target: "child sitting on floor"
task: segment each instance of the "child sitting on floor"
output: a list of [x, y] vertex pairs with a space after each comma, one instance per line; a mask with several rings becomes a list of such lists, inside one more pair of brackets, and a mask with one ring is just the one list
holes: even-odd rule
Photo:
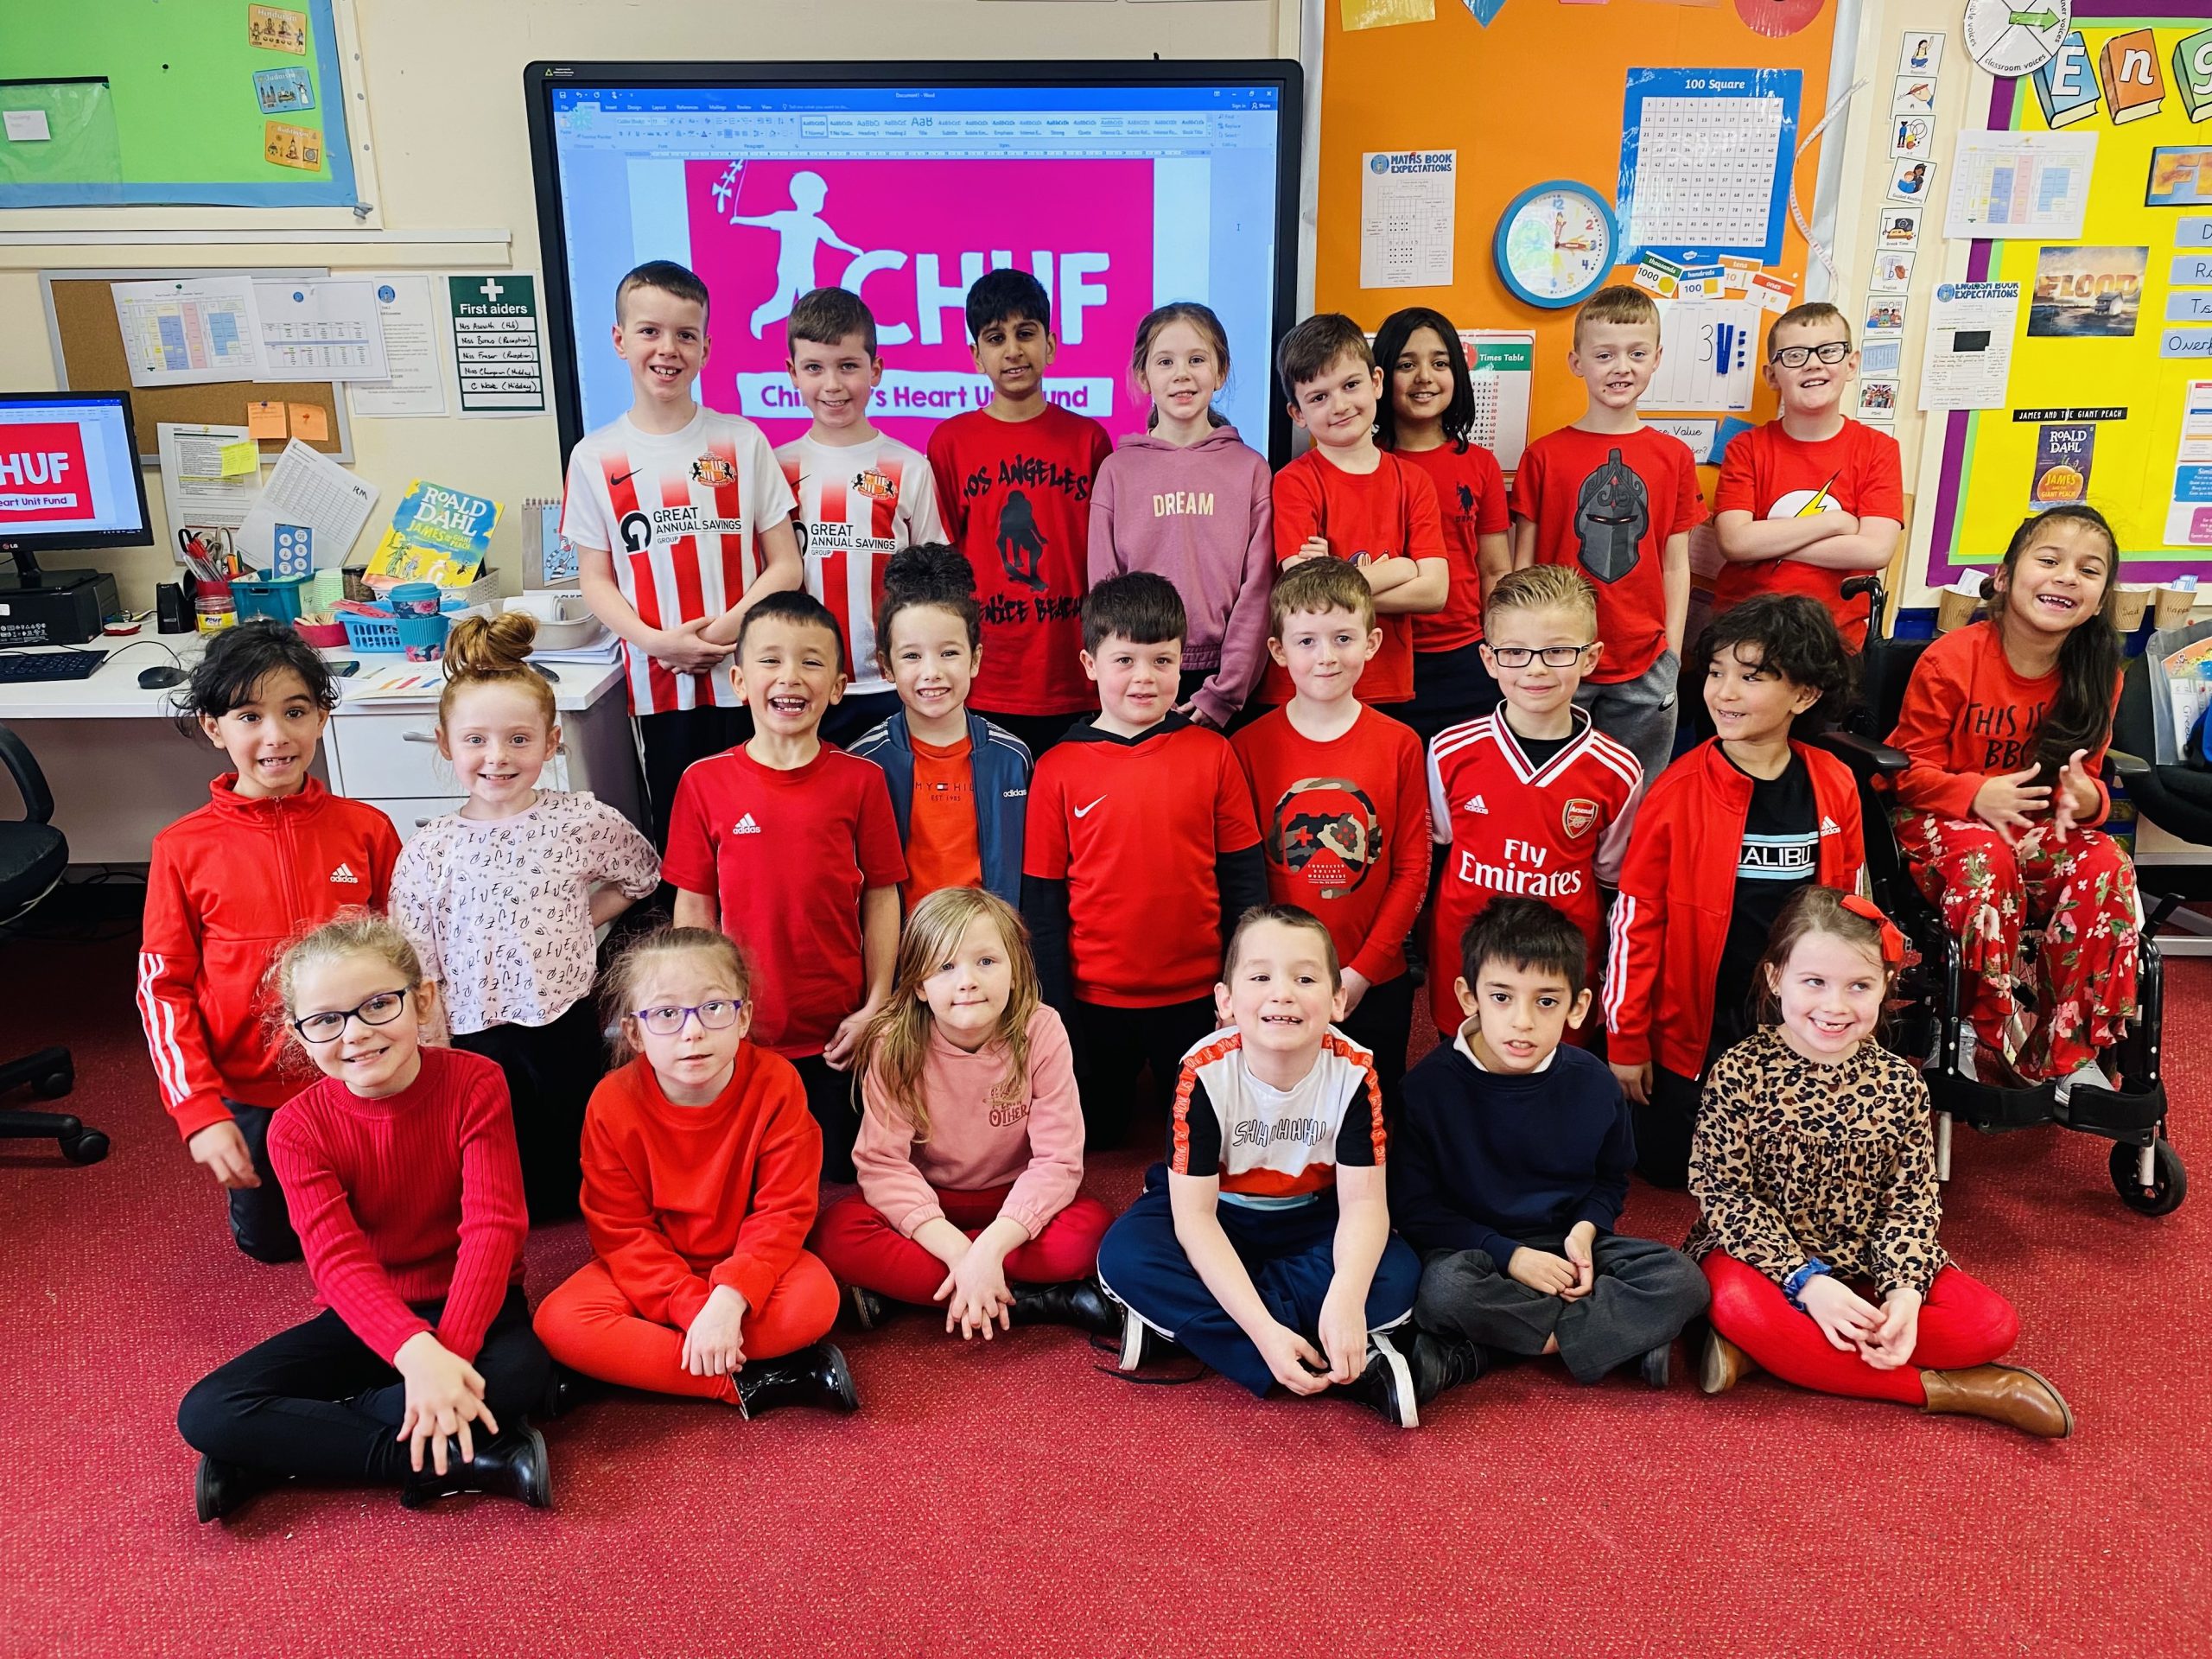
[[523, 1416], [547, 1394], [550, 1363], [532, 1330], [521, 1280], [527, 1215], [506, 1085], [496, 1063], [478, 1055], [421, 1042], [437, 997], [406, 937], [385, 919], [355, 910], [322, 925], [285, 952], [276, 974], [288, 1027], [324, 1076], [273, 1116], [267, 1146], [323, 1313], [222, 1365], [188, 1392], [177, 1414], [181, 1436], [200, 1453], [196, 1506], [202, 1523], [232, 1514], [260, 1492], [286, 1480], [397, 1485], [410, 1509], [463, 1491], [499, 1494], [545, 1508], [552, 1500], [544, 1442]]
[[1797, 893], [1778, 918], [1759, 972], [1762, 1027], [1721, 1058], [1708, 1077], [1691, 1152], [1688, 1184], [1702, 1211], [1685, 1243], [1711, 1285], [1711, 1332], [1700, 1379], [1706, 1393], [1726, 1391], [1752, 1363], [1804, 1389], [1921, 1406], [1927, 1412], [1980, 1416], [2048, 1439], [2070, 1433], [2072, 1414], [2055, 1388], [2033, 1370], [1993, 1363], [2012, 1346], [2019, 1320], [2005, 1298], [1955, 1268], [1937, 1241], [1940, 1207], [1928, 1089], [1915, 1067], [1873, 1040], [1885, 999], [1904, 954], [1903, 936], [1869, 900], [1817, 886]]
[[[1597, 1056], [1561, 1040], [1590, 1011], [1585, 938], [1576, 922], [1541, 899], [1497, 897], [1465, 930], [1454, 993], [1465, 1019], [1452, 1041], [1433, 1051], [1405, 1079], [1405, 1113], [1389, 1166], [1391, 1211], [1402, 1236], [1426, 1258], [1415, 1319], [1425, 1334], [1414, 1339], [1417, 1381], [1433, 1357], [1424, 1351], [1437, 1338], [1516, 1356], [1559, 1355], [1576, 1382], [1593, 1383], [1616, 1367], [1637, 1360], [1647, 1384], [1665, 1387], [1672, 1342], [1707, 1303], [1695, 1264], [1658, 1242], [1615, 1233], [1636, 1152], [1629, 1110], [1619, 1085]], [[1444, 1370], [1473, 1375], [1482, 1367], [1479, 1351]]]
[[836, 1287], [821, 1262], [801, 1248], [816, 1212], [823, 1141], [791, 1063], [747, 1041], [753, 990], [736, 946], [723, 934], [671, 927], [632, 944], [611, 969], [608, 1004], [631, 1059], [594, 1091], [584, 1128], [582, 1208], [594, 1256], [540, 1305], [537, 1327], [555, 1357], [577, 1372], [626, 1387], [734, 1403], [748, 1417], [772, 1406], [801, 1402], [850, 1412], [859, 1405], [842, 1354], [823, 1338], [836, 1317]]
[[821, 1218], [815, 1245], [838, 1280], [849, 1287], [858, 1322], [868, 1328], [886, 1315], [882, 1297], [920, 1306], [945, 1303], [945, 1328], [969, 1338], [1020, 1324], [1071, 1323], [1112, 1335], [1121, 1324], [1089, 1280], [1111, 1211], [1082, 1194], [1084, 1129], [1067, 1033], [1058, 1014], [1042, 1001], [1020, 916], [1000, 897], [974, 887], [948, 887], [925, 898], [906, 922], [890, 1002], [873, 1020], [861, 1044], [865, 1110], [855, 1151], [861, 1194], [839, 1200]]
[[1143, 1193], [1109, 1230], [1099, 1250], [1101, 1283], [1133, 1315], [1122, 1349], [1125, 1370], [1141, 1357], [1144, 1329], [1156, 1332], [1262, 1398], [1275, 1383], [1303, 1396], [1340, 1386], [1404, 1428], [1419, 1424], [1414, 1380], [1405, 1358], [1382, 1333], [1406, 1321], [1418, 1282], [1419, 1262], [1405, 1243], [1390, 1237], [1383, 1172], [1385, 1130], [1380, 1084], [1371, 1055], [1331, 1027], [1345, 1001], [1329, 930], [1297, 906], [1266, 905], [1247, 909], [1231, 937], [1216, 999], [1221, 1028], [1185, 1055], [1173, 1098], [1169, 1161], [1147, 1171]]

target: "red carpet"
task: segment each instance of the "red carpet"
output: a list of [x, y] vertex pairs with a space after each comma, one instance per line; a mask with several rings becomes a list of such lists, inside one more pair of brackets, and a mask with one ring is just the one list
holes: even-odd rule
[[[472, 1499], [411, 1516], [387, 1492], [289, 1492], [264, 1499], [229, 1528], [197, 1526], [175, 1404], [204, 1370], [310, 1310], [304, 1269], [257, 1267], [230, 1247], [217, 1194], [168, 1131], [132, 1017], [129, 947], [20, 943], [0, 950], [0, 1054], [48, 1040], [75, 1046], [81, 1078], [73, 1107], [116, 1141], [105, 1165], [67, 1169], [42, 1151], [0, 1152], [1, 1389], [15, 1407], [0, 1525], [0, 1654], [1074, 1654], [2202, 1655], [2212, 1652], [2212, 1439], [2206, 1433], [2212, 1152], [2193, 1137], [2212, 1048], [2212, 963], [2176, 963], [2169, 1046], [2183, 1151], [2197, 1154], [2200, 1196], [2159, 1223], [2124, 1211], [2107, 1180], [2104, 1143], [2053, 1131], [1959, 1141], [1945, 1243], [2019, 1305], [2026, 1330], [2015, 1357], [2058, 1381], [2078, 1414], [2076, 1438], [2051, 1446], [1983, 1424], [1805, 1395], [1760, 1377], [1720, 1400], [1615, 1382], [1584, 1392], [1544, 1366], [1508, 1371], [1444, 1399], [1424, 1429], [1403, 1433], [1344, 1402], [1257, 1403], [1221, 1380], [1153, 1389], [1118, 1381], [1071, 1332], [1033, 1331], [963, 1350], [918, 1318], [845, 1342], [865, 1404], [854, 1420], [614, 1400], [551, 1425], [556, 1511]], [[540, 1295], [583, 1255], [580, 1225], [533, 1240], [529, 1284]], [[1687, 1201], [1637, 1188], [1627, 1228], [1672, 1239], [1689, 1219]], [[1141, 1158], [1103, 1159], [1090, 1184], [1111, 1202], [1134, 1194]]]

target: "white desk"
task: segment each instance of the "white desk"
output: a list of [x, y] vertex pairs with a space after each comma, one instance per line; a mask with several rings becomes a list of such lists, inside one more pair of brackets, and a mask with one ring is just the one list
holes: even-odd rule
[[[155, 833], [206, 800], [207, 782], [229, 768], [227, 758], [200, 735], [181, 735], [169, 719], [173, 690], [141, 687], [138, 674], [168, 659], [151, 646], [117, 655], [130, 640], [105, 640], [111, 658], [87, 680], [0, 683], [0, 717], [35, 755], [55, 800], [54, 824], [67, 836], [73, 863], [145, 863]], [[325, 732], [314, 770], [334, 791], [371, 802], [391, 817], [404, 840], [463, 799], [456, 779], [435, 747], [435, 700], [357, 699], [358, 678], [340, 679], [342, 701]], [[618, 664], [550, 663], [563, 728], [562, 748], [543, 775], [548, 788], [587, 790], [642, 823], [639, 767]], [[175, 649], [188, 668], [201, 649], [197, 635], [146, 636]], [[365, 675], [391, 658], [333, 649], [332, 660], [358, 659]], [[0, 809], [14, 812], [13, 788], [0, 772]]]

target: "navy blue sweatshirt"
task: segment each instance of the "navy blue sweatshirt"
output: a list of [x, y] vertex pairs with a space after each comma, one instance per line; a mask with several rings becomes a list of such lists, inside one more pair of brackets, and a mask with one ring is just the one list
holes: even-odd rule
[[1586, 1219], [1601, 1232], [1611, 1232], [1623, 1206], [1635, 1153], [1630, 1111], [1621, 1088], [1603, 1060], [1580, 1048], [1562, 1044], [1545, 1070], [1519, 1076], [1478, 1070], [1453, 1044], [1446, 1041], [1404, 1075], [1402, 1122], [1393, 1136], [1388, 1165], [1389, 1212], [1395, 1229], [1419, 1251], [1478, 1249], [1487, 1253], [1502, 1272], [1527, 1236], [1557, 1237]]

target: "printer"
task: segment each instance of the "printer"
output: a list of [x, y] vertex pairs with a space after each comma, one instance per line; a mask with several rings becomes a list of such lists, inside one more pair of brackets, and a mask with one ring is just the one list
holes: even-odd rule
[[118, 589], [112, 575], [87, 569], [35, 570], [0, 575], [0, 649], [42, 645], [80, 645], [99, 637], [105, 618], [121, 611]]

